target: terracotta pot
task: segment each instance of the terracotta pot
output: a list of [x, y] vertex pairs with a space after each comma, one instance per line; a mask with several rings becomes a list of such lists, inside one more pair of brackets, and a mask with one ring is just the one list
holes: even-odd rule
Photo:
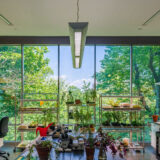
[[86, 159], [89, 160], [93, 160], [94, 158], [94, 154], [95, 150], [94, 146], [93, 148], [91, 148], [87, 146], [86, 145], [85, 151], [86, 149]]
[[50, 153], [50, 152], [52, 148], [50, 147], [43, 147], [40, 145], [36, 145], [36, 149], [38, 153], [39, 157], [40, 160], [48, 160]]
[[153, 121], [156, 122], [158, 121], [158, 115], [152, 115]]
[[81, 103], [80, 99], [76, 99], [75, 102], [76, 104], [80, 104]]

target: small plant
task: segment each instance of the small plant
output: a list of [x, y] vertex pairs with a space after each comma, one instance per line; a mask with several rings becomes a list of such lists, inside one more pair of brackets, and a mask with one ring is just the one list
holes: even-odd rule
[[32, 157], [33, 149], [35, 146], [36, 145], [31, 145], [30, 147], [29, 145], [28, 151], [29, 149], [29, 153], [26, 158], [28, 159], [26, 160], [33, 160], [35, 158]]
[[74, 103], [74, 100], [73, 95], [71, 90], [68, 91], [67, 100], [67, 102], [65, 103], [70, 104]]
[[47, 109], [45, 108], [42, 110], [43, 114], [43, 123], [46, 128], [48, 122], [48, 124], [51, 123], [53, 120], [53, 116], [52, 109]]
[[43, 146], [41, 147], [45, 147], [52, 148], [52, 144], [51, 141], [47, 140], [45, 141], [43, 141], [39, 144]]
[[96, 90], [95, 89], [91, 89], [90, 92], [91, 97], [93, 102], [97, 101], [96, 100], [97, 94], [96, 95]]

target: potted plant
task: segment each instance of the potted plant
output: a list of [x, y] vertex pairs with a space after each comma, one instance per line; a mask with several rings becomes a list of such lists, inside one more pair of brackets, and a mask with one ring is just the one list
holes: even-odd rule
[[158, 120], [158, 115], [154, 114], [153, 116], [152, 114], [153, 122], [157, 122]]
[[97, 97], [96, 90], [95, 89], [91, 89], [90, 92], [91, 100], [93, 100], [89, 103], [95, 104], [96, 98]]
[[52, 145], [51, 141], [47, 140], [43, 140], [45, 141], [42, 141], [38, 144], [35, 145], [35, 147], [38, 153], [39, 157], [40, 160], [48, 160], [50, 152], [53, 146]]
[[94, 89], [87, 88], [89, 89], [85, 90], [85, 98], [87, 105], [95, 105], [96, 98], [97, 94], [96, 96], [96, 90]]
[[43, 118], [42, 119], [44, 127], [45, 127], [54, 120], [53, 119], [54, 116], [52, 112], [52, 109], [48, 109], [47, 107], [47, 109], [45, 108], [42, 110], [43, 114]]
[[68, 93], [67, 97], [67, 101], [66, 104], [74, 104], [74, 100], [73, 95], [71, 90], [69, 90]]
[[94, 159], [95, 145], [96, 139], [94, 137], [93, 132], [92, 134], [91, 129], [89, 125], [88, 126], [87, 128], [86, 128], [88, 132], [88, 138], [86, 140], [85, 147], [86, 155], [86, 159], [89, 160], [93, 160]]
[[110, 124], [112, 120], [112, 113], [108, 112], [105, 112], [103, 115], [104, 118], [105, 116], [105, 120], [102, 124], [105, 126], [110, 126]]

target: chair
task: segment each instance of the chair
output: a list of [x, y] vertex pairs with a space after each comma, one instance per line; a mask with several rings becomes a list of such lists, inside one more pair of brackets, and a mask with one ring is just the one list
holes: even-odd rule
[[[0, 147], [4, 146], [3, 145], [3, 136], [4, 138], [7, 134], [8, 130], [8, 124], [9, 118], [7, 117], [3, 117], [0, 121]], [[9, 159], [7, 158], [9, 155], [9, 153], [4, 151], [0, 151], [0, 157], [2, 157], [7, 160]]]

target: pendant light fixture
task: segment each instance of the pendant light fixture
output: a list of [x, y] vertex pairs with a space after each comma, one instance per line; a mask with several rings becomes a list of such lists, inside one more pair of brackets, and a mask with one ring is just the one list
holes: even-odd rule
[[79, 0], [77, 0], [77, 22], [70, 22], [69, 24], [70, 40], [71, 50], [72, 54], [73, 66], [75, 68], [80, 68], [82, 63], [83, 53], [86, 39], [86, 35], [88, 27], [88, 22], [79, 22]]

